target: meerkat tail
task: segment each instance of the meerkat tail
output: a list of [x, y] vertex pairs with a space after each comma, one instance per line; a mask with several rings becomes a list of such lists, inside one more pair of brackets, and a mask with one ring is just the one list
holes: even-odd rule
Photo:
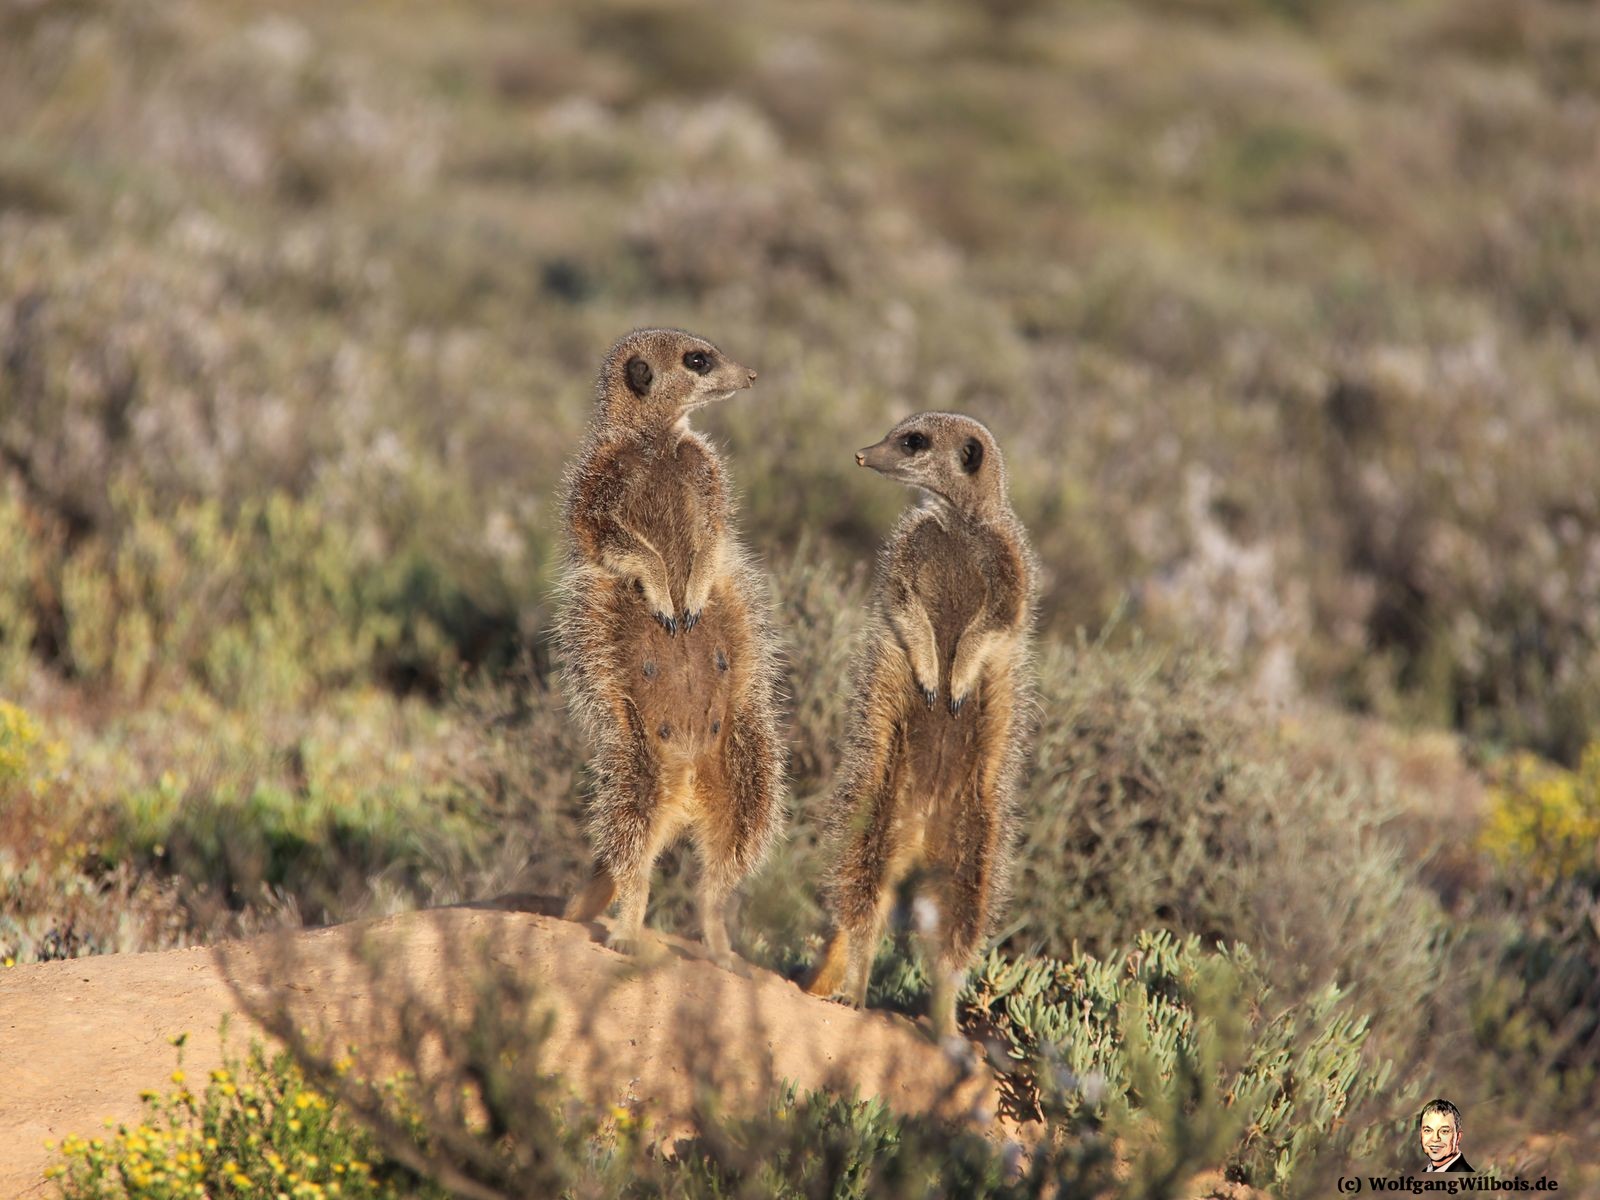
[[615, 898], [617, 890], [616, 881], [604, 865], [597, 864], [589, 883], [568, 902], [563, 915], [566, 920], [586, 923], [595, 920], [607, 909]]

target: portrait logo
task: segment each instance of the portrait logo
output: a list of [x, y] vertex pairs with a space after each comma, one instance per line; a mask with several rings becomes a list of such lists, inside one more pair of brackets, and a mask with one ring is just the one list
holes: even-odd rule
[[1421, 1150], [1427, 1164], [1422, 1168], [1427, 1172], [1462, 1172], [1471, 1173], [1475, 1170], [1461, 1153], [1463, 1123], [1459, 1109], [1447, 1099], [1436, 1098], [1423, 1107], [1418, 1118], [1418, 1131]]

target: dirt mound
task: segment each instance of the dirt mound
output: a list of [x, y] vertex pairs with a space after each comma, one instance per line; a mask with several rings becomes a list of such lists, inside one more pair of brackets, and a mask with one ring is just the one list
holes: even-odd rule
[[539, 903], [511, 898], [491, 905], [434, 910], [218, 948], [90, 958], [13, 968], [0, 975], [0, 1196], [43, 1196], [44, 1142], [140, 1116], [139, 1090], [166, 1086], [176, 1055], [168, 1039], [186, 1031], [185, 1068], [194, 1079], [220, 1064], [219, 1021], [231, 1013], [230, 1051], [239, 1054], [257, 1032], [244, 1014], [262, 1003], [287, 1003], [297, 1024], [339, 1043], [380, 1046], [397, 1035], [391, 996], [382, 981], [400, 980], [443, 1012], [464, 1013], [472, 1001], [471, 964], [492, 963], [528, 973], [555, 1017], [543, 1064], [595, 1101], [633, 1100], [669, 1121], [684, 1121], [692, 1109], [696, 1082], [710, 1077], [726, 1104], [752, 1099], [775, 1078], [791, 1079], [804, 1088], [842, 1084], [906, 1112], [935, 1111], [955, 1118], [994, 1112], [996, 1096], [987, 1072], [967, 1077], [908, 1020], [816, 1000], [773, 973], [751, 969], [746, 977], [717, 968], [689, 943], [664, 938], [654, 961], [641, 965], [599, 945], [600, 926], [579, 926], [528, 910]]

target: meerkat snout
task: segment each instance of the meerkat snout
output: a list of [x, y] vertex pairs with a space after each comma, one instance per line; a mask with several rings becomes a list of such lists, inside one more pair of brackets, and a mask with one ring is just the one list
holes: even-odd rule
[[677, 421], [700, 408], [729, 398], [753, 385], [759, 373], [734, 361], [710, 342], [679, 330], [642, 330], [628, 336], [616, 345], [601, 372], [600, 391], [606, 420], [636, 428]]
[[986, 513], [1004, 501], [1005, 472], [991, 433], [979, 422], [958, 413], [920, 413], [897, 424], [882, 440], [855, 453], [857, 463], [889, 478], [932, 494], [963, 512]]

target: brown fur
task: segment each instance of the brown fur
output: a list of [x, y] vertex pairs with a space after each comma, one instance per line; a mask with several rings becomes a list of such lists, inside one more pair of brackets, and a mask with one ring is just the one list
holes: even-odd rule
[[[672, 329], [634, 331], [614, 346], [600, 372], [594, 423], [566, 479], [568, 557], [558, 626], [568, 700], [591, 740], [595, 784], [586, 818], [597, 864], [592, 882], [567, 906], [569, 919], [592, 920], [618, 898], [622, 907], [610, 944], [630, 949], [640, 937], [653, 862], [681, 833], [689, 832], [699, 853], [702, 930], [714, 957], [726, 963], [731, 955], [722, 911], [733, 888], [761, 860], [782, 818], [781, 752], [776, 731], [776, 668], [765, 588], [732, 533], [723, 464], [713, 448], [686, 425], [690, 411], [749, 386], [755, 377], [703, 339]], [[712, 366], [702, 375], [684, 366], [688, 353], [706, 354]]]
[[862, 1002], [883, 924], [895, 890], [904, 882], [917, 882], [934, 920], [924, 932], [935, 960], [934, 1028], [943, 1035], [954, 1031], [954, 1000], [959, 981], [990, 928], [1003, 890], [1009, 850], [1012, 798], [1023, 757], [1032, 705], [1030, 642], [1036, 570], [1024, 530], [1009, 507], [1003, 463], [990, 433], [980, 423], [958, 414], [928, 413], [905, 419], [881, 442], [857, 454], [858, 462], [929, 493], [932, 502], [904, 513], [880, 555], [872, 613], [854, 664], [851, 730], [827, 820], [834, 862], [827, 891], [835, 928], [807, 990]]

